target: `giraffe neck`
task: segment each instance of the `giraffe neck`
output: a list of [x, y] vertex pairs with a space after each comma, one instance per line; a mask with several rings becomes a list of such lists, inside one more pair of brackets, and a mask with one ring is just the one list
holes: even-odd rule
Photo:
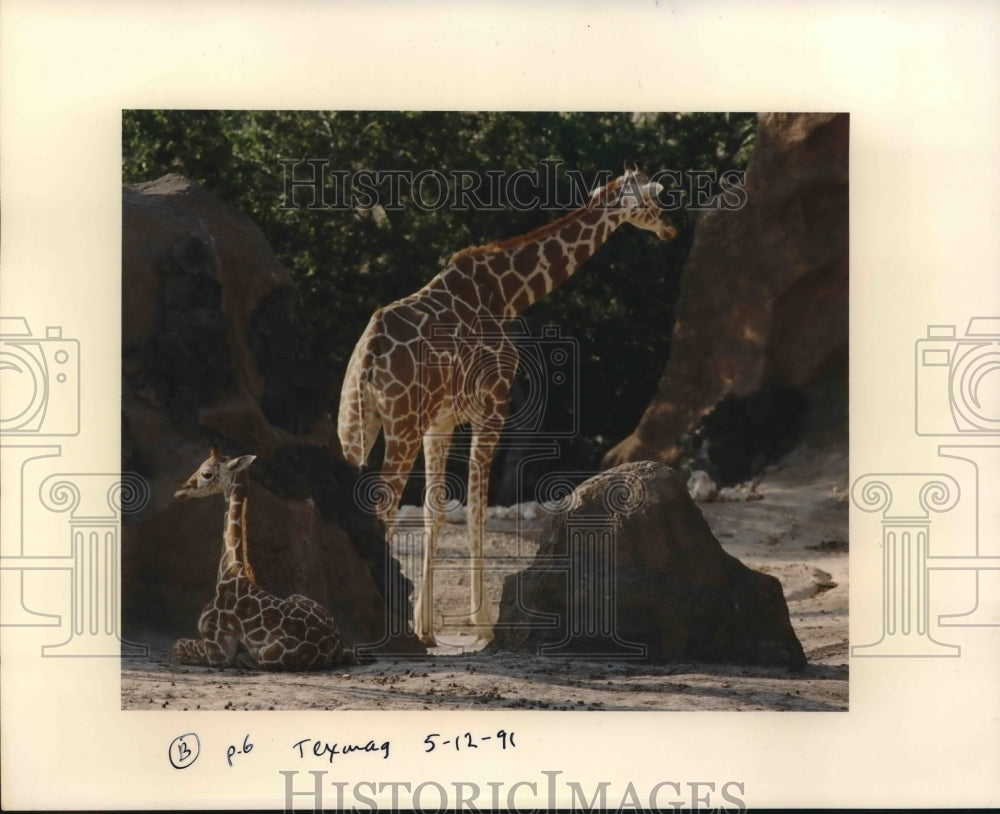
[[244, 485], [238, 480], [234, 480], [225, 493], [227, 503], [222, 554], [219, 567], [219, 582], [239, 576], [245, 576], [242, 559], [245, 532], [244, 525], [244, 498], [245, 490]]
[[480, 274], [485, 273], [498, 285], [501, 293], [501, 303], [498, 315], [507, 318], [514, 317], [545, 296], [565, 281], [600, 248], [614, 230], [626, 220], [624, 211], [595, 206], [585, 206], [550, 224], [523, 236], [460, 252], [452, 260], [461, 269], [462, 257], [471, 256]]

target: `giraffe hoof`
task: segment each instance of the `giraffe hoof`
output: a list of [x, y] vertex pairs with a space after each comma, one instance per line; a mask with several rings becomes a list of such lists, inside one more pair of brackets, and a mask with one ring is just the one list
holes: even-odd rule
[[470, 619], [470, 626], [476, 637], [476, 642], [477, 646], [484, 646], [494, 639], [494, 630], [493, 625], [485, 615], [473, 615]]
[[419, 641], [428, 647], [436, 647], [437, 643], [436, 639], [433, 634], [423, 634], [418, 636]]

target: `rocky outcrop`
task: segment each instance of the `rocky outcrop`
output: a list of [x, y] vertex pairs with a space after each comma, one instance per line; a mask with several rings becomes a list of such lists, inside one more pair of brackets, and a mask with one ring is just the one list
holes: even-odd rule
[[123, 189], [122, 430], [122, 470], [142, 476], [149, 485], [150, 501], [139, 511], [123, 518], [123, 633], [129, 641], [168, 640], [194, 634], [201, 609], [213, 594], [225, 511], [224, 500], [177, 501], [171, 496], [215, 444], [226, 454], [253, 453], [259, 457], [249, 471], [249, 556], [260, 584], [280, 597], [296, 592], [315, 598], [333, 612], [348, 644], [419, 653], [424, 648], [407, 632], [410, 586], [387, 549], [375, 519], [355, 498], [357, 474], [343, 461], [327, 416], [329, 373], [312, 366], [295, 287], [257, 227], [250, 220], [183, 177], [169, 176]]
[[848, 118], [847, 114], [767, 114], [760, 117], [755, 150], [746, 174], [746, 205], [737, 211], [715, 210], [703, 214], [697, 224], [691, 252], [682, 277], [669, 358], [657, 392], [634, 432], [605, 455], [605, 467], [636, 460], [674, 461], [680, 452], [679, 441], [728, 396], [749, 397], [769, 387], [800, 390], [816, 413], [813, 428], [838, 422], [846, 432], [848, 313]]
[[659, 662], [699, 662], [778, 666], [796, 670], [805, 667], [804, 652], [792, 628], [781, 585], [776, 578], [753, 571], [721, 548], [676, 471], [660, 463], [641, 462], [623, 465], [586, 481], [568, 495], [542, 534], [539, 551], [531, 567], [506, 578], [492, 648], [567, 657], [585, 656], [615, 659], [642, 658]]

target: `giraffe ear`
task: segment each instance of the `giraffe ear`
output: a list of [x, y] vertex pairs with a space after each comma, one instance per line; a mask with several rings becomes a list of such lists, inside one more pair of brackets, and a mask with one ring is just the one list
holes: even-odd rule
[[628, 176], [620, 191], [619, 200], [626, 210], [637, 209], [651, 203], [656, 203], [656, 197], [663, 191], [663, 185], [657, 182], [648, 182], [642, 183], [634, 176]]
[[229, 473], [234, 474], [247, 468], [255, 460], [257, 456], [252, 454], [237, 457], [230, 460], [225, 463], [225, 468]]

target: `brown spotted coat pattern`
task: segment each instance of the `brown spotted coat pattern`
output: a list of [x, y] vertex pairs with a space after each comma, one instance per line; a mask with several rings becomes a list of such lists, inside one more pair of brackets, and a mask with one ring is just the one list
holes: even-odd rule
[[594, 192], [585, 206], [526, 235], [460, 251], [424, 288], [375, 312], [354, 349], [344, 380], [339, 409], [338, 433], [345, 458], [355, 466], [363, 467], [380, 430], [386, 437], [377, 514], [385, 521], [390, 535], [401, 494], [422, 444], [425, 457], [424, 553], [421, 585], [414, 614], [416, 634], [424, 643], [433, 644], [433, 576], [438, 534], [444, 521], [445, 464], [454, 427], [470, 424], [472, 437], [467, 495], [471, 548], [471, 626], [480, 641], [490, 640], [493, 631], [482, 598], [482, 546], [489, 468], [508, 410], [508, 395], [517, 365], [516, 348], [506, 332], [509, 321], [564, 281], [607, 240], [616, 227], [626, 222], [666, 240], [678, 234], [653, 198], [662, 189], [635, 169]]

